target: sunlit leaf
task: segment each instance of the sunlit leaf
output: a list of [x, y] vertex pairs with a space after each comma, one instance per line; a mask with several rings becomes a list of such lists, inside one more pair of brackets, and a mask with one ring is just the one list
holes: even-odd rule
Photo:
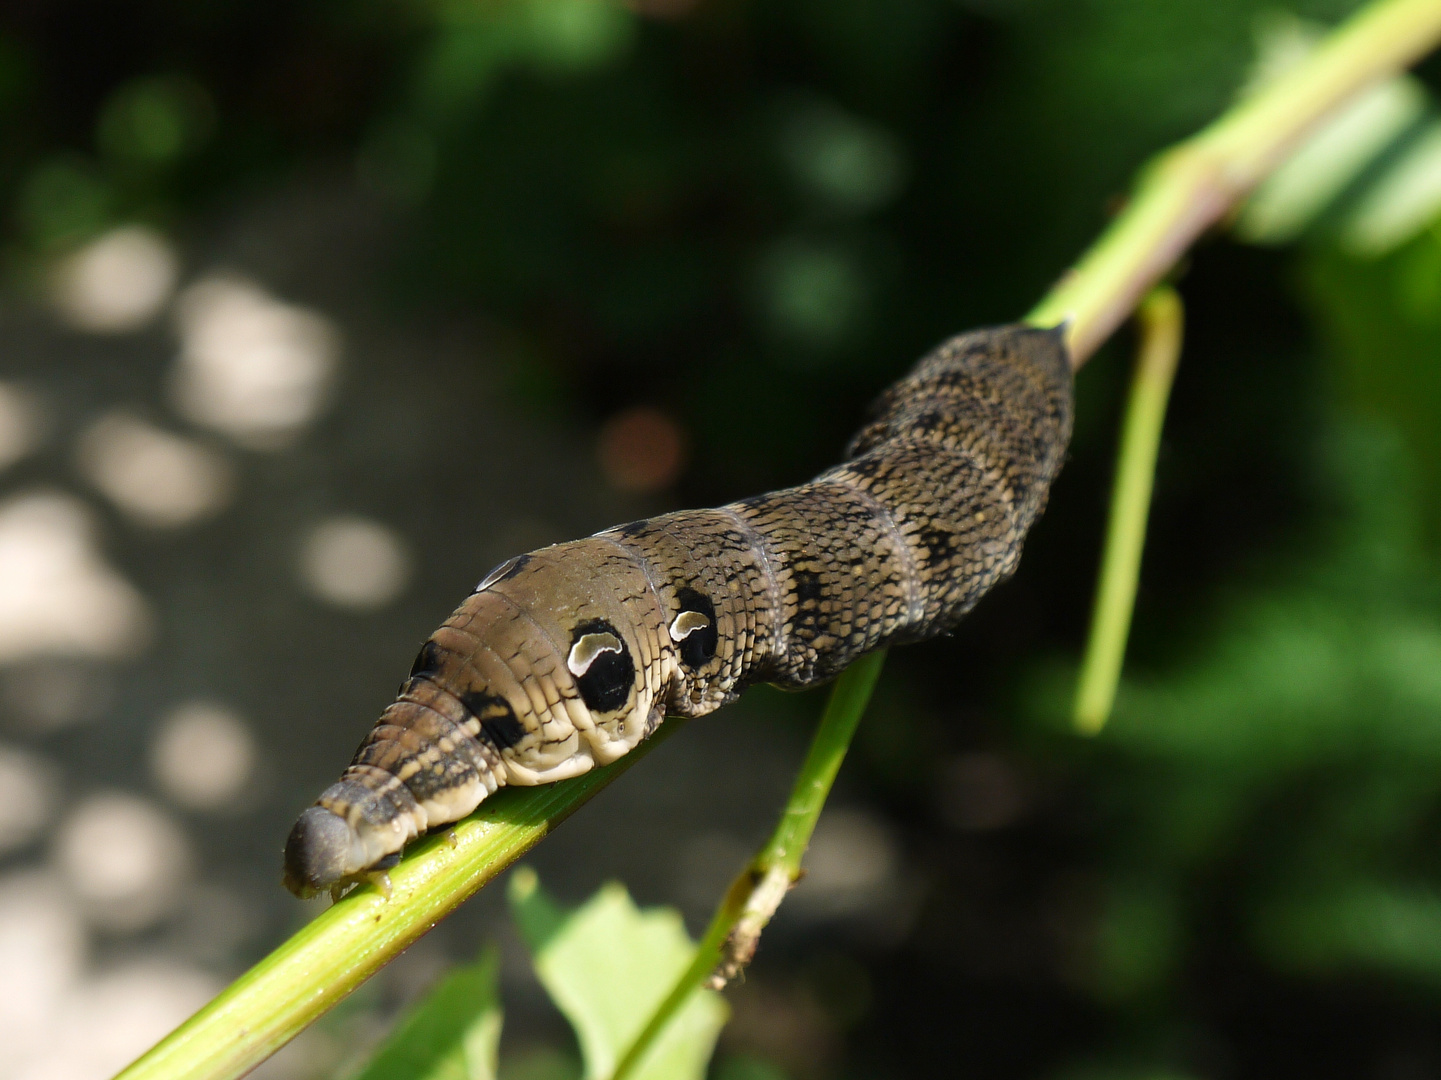
[[[666, 908], [638, 910], [622, 885], [609, 883], [575, 911], [563, 911], [541, 888], [534, 872], [522, 867], [511, 878], [509, 896], [517, 924], [533, 955], [536, 972], [554, 1001], [575, 1028], [585, 1062], [586, 1080], [606, 1078], [690, 961], [694, 950], [678, 912]], [[658, 1038], [654, 1048], [634, 1073], [636, 1080], [701, 1080], [718, 1034], [728, 1015], [728, 1008], [717, 993], [698, 989]]]
[[1398, 78], [1376, 86], [1340, 112], [1313, 135], [1249, 200], [1235, 227], [1241, 238], [1254, 243], [1279, 244], [1296, 239], [1376, 158], [1423, 115], [1427, 97], [1419, 83], [1409, 78]]
[[1410, 240], [1441, 216], [1441, 121], [1433, 121], [1405, 150], [1383, 175], [1361, 196], [1342, 228], [1342, 243], [1357, 254], [1373, 256], [1389, 252]]

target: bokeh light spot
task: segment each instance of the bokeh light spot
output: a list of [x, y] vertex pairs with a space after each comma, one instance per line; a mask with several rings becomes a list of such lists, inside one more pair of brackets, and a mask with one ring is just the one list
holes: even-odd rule
[[116, 194], [86, 159], [65, 155], [37, 163], [25, 178], [18, 193], [16, 210], [20, 223], [32, 241], [40, 248], [54, 250], [79, 242], [98, 233], [108, 222]]
[[561, 73], [579, 73], [601, 67], [617, 58], [627, 50], [634, 36], [633, 21], [627, 12], [615, 5], [595, 3], [591, 0], [544, 0], [524, 5], [532, 55], [537, 65]]
[[113, 92], [100, 109], [96, 135], [99, 148], [111, 158], [129, 165], [150, 166], [167, 164], [202, 143], [213, 127], [214, 111], [208, 92], [192, 80], [176, 77], [143, 77], [126, 83]]
[[779, 127], [779, 147], [782, 159], [799, 182], [824, 203], [838, 212], [859, 213], [879, 208], [897, 197], [908, 174], [901, 143], [888, 133], [822, 100], [808, 98], [792, 102]]
[[131, 225], [110, 230], [61, 260], [53, 271], [50, 284], [53, 305], [69, 325], [86, 332], [107, 334], [133, 331], [154, 320], [170, 297], [178, 274], [178, 256], [163, 236], [149, 228]]
[[1027, 794], [1022, 780], [1005, 760], [993, 753], [977, 752], [957, 756], [942, 768], [937, 802], [941, 817], [950, 825], [960, 830], [977, 832], [999, 829], [1011, 824], [1027, 809]]
[[170, 962], [150, 961], [130, 964], [81, 983], [62, 1003], [43, 1054], [16, 1075], [15, 1080], [102, 1080], [116, 1073], [166, 1033], [177, 1026], [214, 995], [220, 988], [215, 979], [204, 972]]
[[246, 788], [252, 776], [257, 756], [255, 740], [244, 721], [224, 706], [209, 701], [192, 701], [179, 706], [162, 723], [152, 748], [151, 767], [160, 789], [178, 804], [189, 809], [214, 810], [233, 804]]
[[1342, 241], [1352, 251], [1364, 257], [1376, 257], [1395, 249], [1434, 223], [1441, 215], [1441, 121], [1433, 121], [1406, 149], [1387, 174], [1374, 183], [1361, 197], [1349, 219], [1342, 227]]
[[173, 388], [178, 408], [189, 419], [227, 435], [241, 445], [257, 449], [276, 449], [287, 445], [318, 414], [338, 362], [340, 335], [331, 321], [313, 310], [280, 302], [254, 283], [235, 276], [215, 275], [187, 288], [177, 301], [176, 315], [182, 346]]
[[37, 395], [25, 388], [12, 383], [0, 382], [0, 469], [6, 468], [34, 450], [43, 439], [46, 423], [45, 411]]
[[160, 528], [181, 526], [216, 513], [229, 503], [234, 487], [233, 469], [220, 453], [193, 440], [164, 431], [126, 412], [109, 413], [84, 432], [77, 446], [77, 462], [84, 476], [122, 510], [142, 525]]
[[301, 582], [313, 595], [338, 607], [362, 610], [382, 607], [395, 599], [403, 592], [410, 575], [410, 557], [404, 543], [392, 529], [374, 520], [351, 516], [341, 516], [323, 522], [310, 533], [303, 544], [300, 561]]
[[866, 277], [854, 254], [843, 247], [792, 239], [776, 244], [762, 261], [760, 270], [761, 296], [766, 322], [776, 335], [813, 349], [830, 349], [842, 343], [864, 315], [870, 293]]
[[650, 493], [665, 489], [676, 481], [686, 464], [687, 440], [684, 431], [670, 416], [652, 407], [638, 406], [620, 412], [606, 421], [599, 434], [598, 454], [602, 472], [609, 483], [619, 490], [637, 493]]
[[59, 798], [58, 770], [49, 761], [30, 751], [0, 743], [0, 856], [24, 848], [38, 837], [51, 820]]
[[16, 497], [0, 505], [0, 664], [54, 654], [102, 658], [127, 658], [141, 651], [149, 636], [150, 617], [143, 597], [127, 582], [105, 564], [96, 547], [90, 513], [84, 505], [67, 495], [36, 493]]
[[806, 876], [795, 897], [799, 907], [818, 914], [845, 915], [866, 911], [884, 902], [894, 891], [901, 860], [890, 831], [882, 821], [870, 813], [855, 809], [827, 809], [820, 818], [804, 861]]
[[81, 975], [86, 953], [86, 931], [76, 906], [64, 886], [53, 874], [31, 870], [0, 876], [0, 1047], [4, 1047], [0, 1075], [11, 1076], [10, 1070], [23, 1063], [47, 1042], [51, 1023], [59, 1005]]
[[123, 793], [103, 793], [89, 797], [74, 810], [62, 825], [56, 841], [55, 861], [82, 902], [87, 918], [101, 929], [123, 932], [145, 929], [167, 916], [178, 905], [193, 862], [189, 844], [181, 828], [158, 808], [143, 799]]

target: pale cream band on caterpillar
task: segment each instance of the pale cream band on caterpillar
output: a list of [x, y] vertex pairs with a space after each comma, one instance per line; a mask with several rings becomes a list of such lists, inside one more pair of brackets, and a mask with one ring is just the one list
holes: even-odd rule
[[805, 484], [712, 509], [669, 513], [513, 558], [492, 572], [422, 647], [409, 676], [341, 776], [297, 821], [285, 849], [285, 883], [302, 896], [392, 865], [410, 839], [466, 816], [501, 786], [551, 783], [615, 760], [655, 730], [666, 714], [699, 717], [731, 701], [746, 685], [762, 681], [797, 689], [831, 678], [862, 654], [886, 645], [931, 637], [953, 626], [991, 586], [1014, 572], [1026, 532], [1041, 512], [1066, 450], [1072, 423], [1072, 375], [1060, 331], [1008, 326], [971, 332], [946, 342], [881, 396], [843, 463]]

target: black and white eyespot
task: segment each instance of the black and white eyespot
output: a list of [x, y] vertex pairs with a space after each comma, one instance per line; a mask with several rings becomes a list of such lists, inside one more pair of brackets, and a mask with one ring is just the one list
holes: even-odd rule
[[692, 669], [700, 668], [715, 657], [718, 644], [718, 630], [714, 607], [708, 597], [693, 589], [687, 587], [677, 590], [677, 599], [680, 605], [680, 611], [669, 626], [670, 638], [676, 643], [678, 655], [685, 666]]
[[573, 675], [578, 678], [583, 677], [602, 653], [609, 652], [618, 654], [622, 652], [624, 646], [614, 634], [606, 632], [584, 634], [574, 642], [567, 659], [567, 666]]
[[695, 632], [711, 625], [711, 620], [702, 613], [693, 611], [684, 611], [677, 615], [668, 628], [671, 639], [675, 642], [681, 642]]
[[608, 712], [616, 710], [628, 702], [634, 679], [634, 669], [628, 648], [615, 627], [603, 620], [593, 620], [575, 627], [566, 666], [575, 679], [583, 700], [592, 712]]
[[497, 583], [513, 577], [521, 571], [531, 560], [531, 555], [520, 555], [507, 560], [495, 567], [476, 587], [475, 592], [483, 591]]

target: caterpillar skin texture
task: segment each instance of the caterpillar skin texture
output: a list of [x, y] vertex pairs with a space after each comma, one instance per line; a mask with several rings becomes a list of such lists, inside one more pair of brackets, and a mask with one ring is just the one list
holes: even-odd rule
[[756, 681], [799, 689], [833, 677], [862, 654], [883, 646], [927, 638], [951, 628], [989, 588], [1015, 570], [1025, 534], [1042, 509], [1064, 456], [1072, 425], [1072, 375], [1060, 332], [1009, 326], [975, 331], [947, 341], [881, 396], [843, 463], [805, 484], [712, 509], [663, 514], [513, 558], [492, 572], [422, 647], [408, 678], [341, 776], [297, 821], [285, 849], [285, 884], [302, 896], [392, 865], [406, 844], [428, 829], [460, 819], [501, 786], [542, 784], [574, 776], [629, 752], [670, 714], [694, 717], [714, 711]]

